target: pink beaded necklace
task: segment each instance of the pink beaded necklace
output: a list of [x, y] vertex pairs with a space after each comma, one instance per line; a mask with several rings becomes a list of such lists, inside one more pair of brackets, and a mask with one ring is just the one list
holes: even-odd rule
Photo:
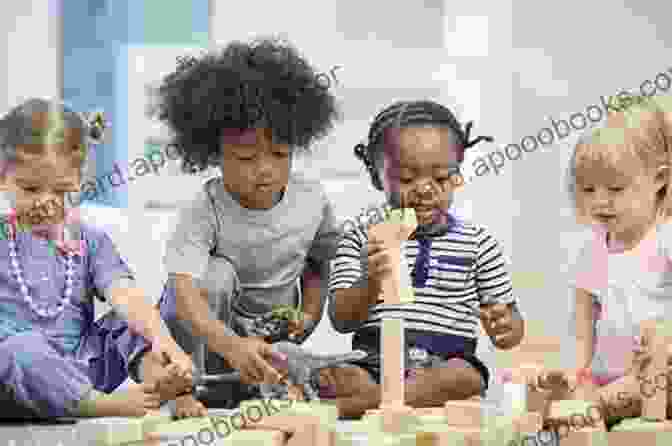
[[14, 210], [10, 210], [8, 217], [8, 241], [11, 270], [19, 285], [24, 301], [37, 316], [47, 319], [55, 318], [61, 314], [69, 303], [72, 294], [74, 270], [73, 263], [73, 258], [76, 253], [71, 250], [66, 251], [65, 255], [66, 259], [66, 283], [63, 295], [59, 303], [55, 305], [42, 302], [36, 302], [30, 294], [28, 287], [25, 282], [22, 269], [17, 252], [16, 241], [16, 214]]

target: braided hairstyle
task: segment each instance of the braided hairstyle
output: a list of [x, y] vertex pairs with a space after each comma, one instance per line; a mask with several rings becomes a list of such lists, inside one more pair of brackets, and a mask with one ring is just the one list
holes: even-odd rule
[[368, 140], [366, 144], [361, 143], [354, 146], [354, 154], [363, 163], [371, 178], [373, 186], [379, 191], [383, 191], [383, 184], [376, 167], [376, 163], [383, 152], [385, 131], [391, 128], [402, 128], [417, 125], [432, 125], [450, 128], [457, 137], [460, 148], [458, 155], [459, 164], [463, 162], [465, 150], [483, 141], [493, 142], [494, 138], [487, 136], [480, 136], [470, 141], [473, 122], [468, 122], [464, 129], [451, 111], [447, 108], [435, 102], [426, 100], [419, 101], [402, 101], [395, 103], [381, 111], [375, 118], [368, 133]]

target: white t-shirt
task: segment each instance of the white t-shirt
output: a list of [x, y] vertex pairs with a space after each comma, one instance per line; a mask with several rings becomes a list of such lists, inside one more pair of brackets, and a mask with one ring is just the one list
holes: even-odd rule
[[672, 319], [672, 223], [666, 222], [653, 227], [636, 248], [623, 252], [613, 252], [607, 247], [605, 230], [595, 228], [593, 239], [582, 248], [575, 265], [572, 286], [586, 290], [593, 295], [594, 311], [593, 323], [595, 342], [592, 370], [595, 377], [610, 381], [622, 377], [631, 365], [633, 347], [639, 332], [639, 323], [648, 319]]

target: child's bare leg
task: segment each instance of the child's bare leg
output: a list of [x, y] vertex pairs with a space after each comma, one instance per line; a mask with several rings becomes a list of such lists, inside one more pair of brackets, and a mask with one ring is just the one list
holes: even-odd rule
[[[406, 381], [406, 404], [413, 407], [440, 407], [448, 400], [460, 400], [469, 398], [480, 393], [482, 389], [481, 376], [479, 372], [469, 366], [452, 366], [432, 368], [413, 369], [414, 377]], [[360, 381], [352, 384], [358, 387], [354, 395], [338, 399], [337, 404], [340, 416], [351, 417], [357, 417], [363, 415], [366, 410], [377, 408], [380, 404], [381, 398], [380, 386], [373, 383], [369, 377], [369, 382]]]
[[148, 410], [157, 409], [160, 407], [160, 399], [159, 394], [154, 391], [153, 387], [147, 384], [142, 384], [126, 390], [107, 394], [93, 390], [89, 393], [88, 397], [81, 401], [74, 412], [74, 416], [87, 417], [141, 417], [147, 414]]

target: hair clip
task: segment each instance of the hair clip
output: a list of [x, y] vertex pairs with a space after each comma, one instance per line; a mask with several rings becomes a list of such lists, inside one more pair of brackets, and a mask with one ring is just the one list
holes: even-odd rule
[[197, 60], [194, 56], [190, 55], [187, 55], [183, 56], [178, 56], [176, 60], [177, 60], [178, 71], [179, 70], [185, 70], [191, 67], [197, 63]]
[[473, 121], [469, 121], [466, 125], [464, 132], [464, 150], [474, 146], [482, 141], [490, 142], [490, 143], [494, 142], [494, 138], [490, 136], [480, 136], [470, 141], [471, 132], [473, 125]]
[[103, 142], [105, 135], [105, 131], [109, 128], [109, 124], [106, 120], [104, 115], [102, 111], [94, 111], [96, 112], [91, 112], [84, 115], [85, 120], [89, 127], [88, 138], [91, 143], [96, 144], [100, 144]]

